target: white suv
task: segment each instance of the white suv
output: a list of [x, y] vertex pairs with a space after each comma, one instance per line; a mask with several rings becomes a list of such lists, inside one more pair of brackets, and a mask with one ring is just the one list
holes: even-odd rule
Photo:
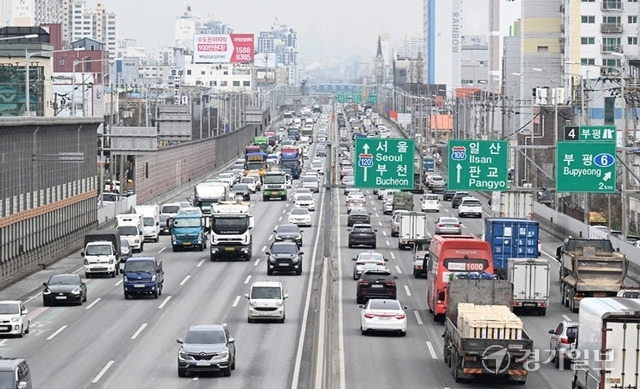
[[248, 322], [251, 323], [257, 319], [276, 320], [283, 324], [285, 320], [285, 299], [289, 297], [284, 292], [283, 287], [281, 282], [269, 281], [254, 282], [251, 286], [250, 293], [245, 295], [249, 302], [248, 313]]
[[482, 206], [481, 202], [477, 199], [473, 197], [463, 197], [458, 208], [458, 217], [466, 217], [473, 216], [482, 217]]

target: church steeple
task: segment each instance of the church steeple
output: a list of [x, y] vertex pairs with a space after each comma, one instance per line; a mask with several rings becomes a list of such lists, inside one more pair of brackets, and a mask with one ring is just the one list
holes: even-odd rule
[[379, 35], [378, 39], [377, 50], [376, 59], [383, 59], [382, 48], [381, 42], [381, 38]]
[[383, 85], [385, 82], [385, 68], [384, 57], [382, 51], [381, 37], [379, 35], [378, 39], [377, 50], [375, 61], [375, 83], [378, 85]]

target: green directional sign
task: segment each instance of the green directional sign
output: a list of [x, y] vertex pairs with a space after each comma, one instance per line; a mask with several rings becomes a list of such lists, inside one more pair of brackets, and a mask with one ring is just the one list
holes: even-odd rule
[[338, 91], [337, 96], [338, 103], [347, 103], [350, 97], [350, 95], [348, 95], [343, 92], [339, 92]]
[[369, 104], [376, 104], [378, 100], [377, 98], [377, 94], [373, 93], [368, 95], [367, 100]]
[[450, 190], [497, 191], [508, 191], [508, 142], [499, 140], [450, 140], [448, 146], [448, 186]]
[[614, 193], [616, 189], [616, 144], [610, 141], [606, 142], [585, 142], [563, 141], [557, 143], [556, 156], [556, 192], [608, 193]]
[[397, 138], [355, 138], [354, 162], [354, 187], [359, 188], [411, 189], [414, 189], [414, 140]]
[[362, 102], [362, 95], [360, 93], [354, 92], [351, 97], [352, 102], [354, 103], [358, 103]]

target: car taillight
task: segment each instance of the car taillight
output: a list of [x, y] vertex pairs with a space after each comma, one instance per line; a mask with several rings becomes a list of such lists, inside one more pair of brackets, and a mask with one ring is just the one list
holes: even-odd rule
[[570, 344], [568, 338], [566, 337], [560, 337], [559, 340], [560, 343], [563, 344]]
[[364, 317], [370, 319], [375, 317], [376, 315], [368, 313], [366, 313], [365, 312]]
[[444, 224], [438, 224], [439, 229], [440, 228], [444, 227]]
[[393, 316], [397, 319], [404, 319], [406, 317], [405, 314], [398, 314]]
[[365, 286], [369, 285], [369, 281], [368, 280], [360, 279], [359, 282], [360, 285]]
[[460, 228], [460, 224], [455, 224], [454, 227], [459, 228]]
[[384, 283], [388, 286], [395, 286], [396, 284], [394, 280], [389, 280]]

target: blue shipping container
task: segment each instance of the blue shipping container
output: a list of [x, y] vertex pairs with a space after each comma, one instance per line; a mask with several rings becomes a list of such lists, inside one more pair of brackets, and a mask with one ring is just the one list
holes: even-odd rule
[[485, 232], [484, 239], [491, 244], [494, 269], [495, 273], [500, 275], [505, 278], [508, 267], [508, 258], [538, 258], [539, 223], [536, 221], [526, 219], [506, 218], [485, 218]]

